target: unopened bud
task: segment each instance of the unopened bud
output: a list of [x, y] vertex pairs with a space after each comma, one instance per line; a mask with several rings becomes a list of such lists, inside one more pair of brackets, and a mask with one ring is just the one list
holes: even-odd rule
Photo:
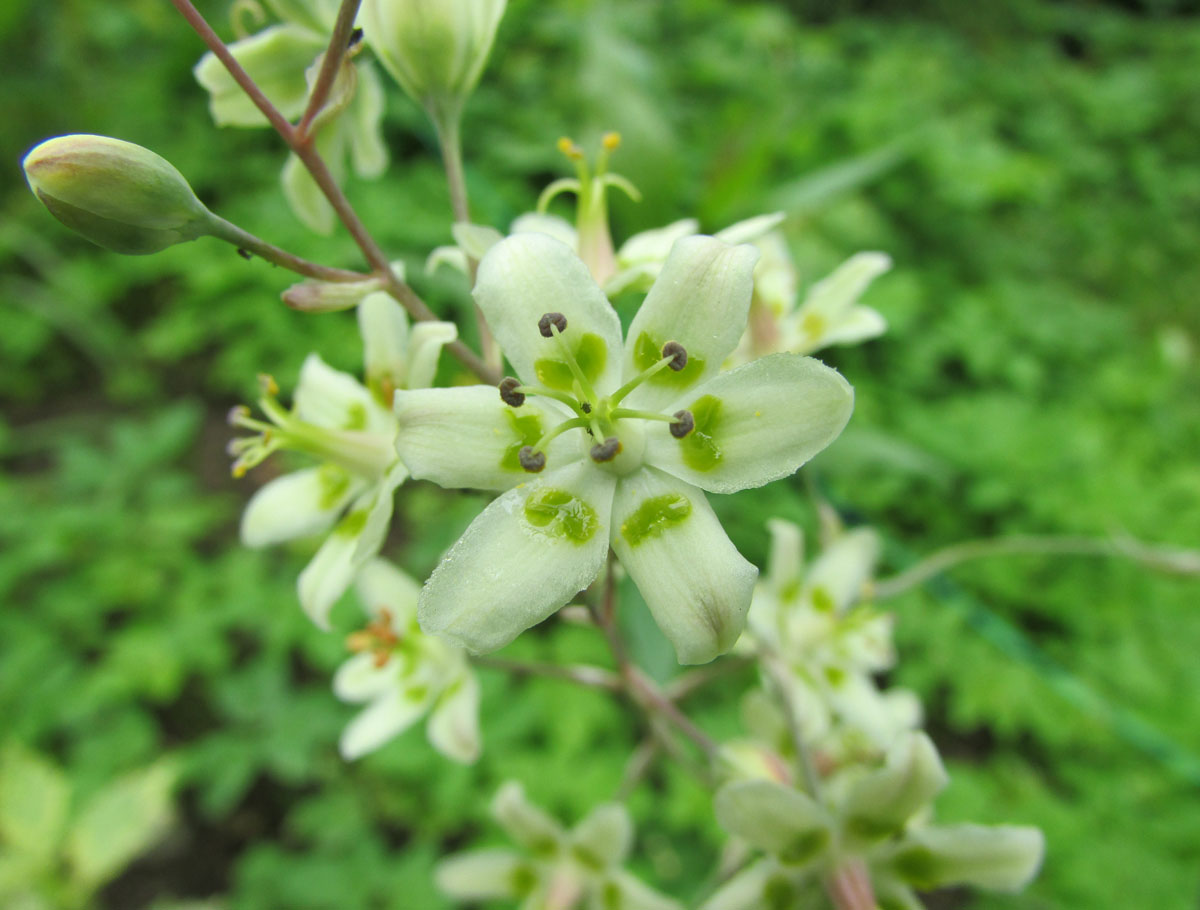
[[372, 293], [379, 290], [385, 284], [381, 278], [369, 278], [362, 281], [336, 282], [309, 280], [292, 285], [282, 293], [281, 298], [291, 308], [302, 312], [323, 313], [348, 309], [357, 305]]
[[363, 22], [367, 39], [385, 66], [409, 95], [424, 107], [441, 129], [457, 118], [463, 103], [477, 84], [491, 48], [499, 22], [505, 10], [506, 0], [366, 0], [363, 5]]
[[23, 165], [29, 185], [36, 196], [59, 221], [98, 245], [123, 254], [150, 254], [209, 233], [212, 216], [196, 196], [181, 173], [164, 158], [138, 145], [109, 137], [82, 134], [57, 137], [39, 144], [26, 155]]

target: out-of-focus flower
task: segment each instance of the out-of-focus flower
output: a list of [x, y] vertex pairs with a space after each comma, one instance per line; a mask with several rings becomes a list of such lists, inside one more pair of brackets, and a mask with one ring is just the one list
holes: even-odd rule
[[494, 849], [471, 851], [449, 857], [439, 863], [435, 872], [438, 888], [453, 899], [465, 901], [504, 899], [521, 901], [521, 907], [531, 910], [569, 910], [583, 907], [610, 910], [682, 910], [681, 904], [649, 887], [622, 868], [632, 846], [633, 826], [628, 811], [620, 804], [600, 804], [570, 830], [526, 799], [521, 785], [510, 781], [501, 788], [492, 803], [492, 815], [522, 850]]
[[459, 762], [473, 762], [480, 754], [479, 687], [462, 650], [422, 632], [415, 619], [419, 584], [386, 560], [376, 558], [366, 563], [355, 582], [358, 599], [372, 621], [348, 640], [349, 647], [357, 653], [340, 667], [333, 680], [334, 693], [343, 701], [367, 705], [346, 728], [340, 740], [341, 754], [349, 760], [374, 751], [428, 714], [427, 735], [432, 745], [445, 756]]
[[386, 294], [376, 292], [362, 301], [357, 312], [365, 350], [366, 384], [325, 364], [317, 354], [310, 354], [303, 365], [291, 410], [279, 404], [275, 382], [264, 376], [259, 407], [268, 420], [253, 419], [248, 408], [235, 408], [229, 417], [233, 425], [255, 431], [256, 435], [240, 437], [229, 444], [237, 477], [278, 450], [296, 450], [317, 459], [319, 465], [279, 476], [258, 490], [247, 505], [241, 524], [242, 541], [249, 546], [264, 546], [332, 530], [298, 580], [300, 603], [316, 624], [327, 629], [329, 611], [365, 563], [379, 551], [391, 520], [394, 490], [409, 474], [395, 451], [397, 423], [390, 406], [397, 389], [430, 384], [441, 347], [458, 336], [452, 323], [422, 322], [411, 328], [401, 307]]

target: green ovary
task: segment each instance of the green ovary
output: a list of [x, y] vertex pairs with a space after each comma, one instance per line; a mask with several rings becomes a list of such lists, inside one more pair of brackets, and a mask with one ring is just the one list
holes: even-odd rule
[[678, 525], [687, 519], [692, 510], [691, 502], [685, 497], [679, 494], [666, 494], [645, 499], [639, 506], [621, 525], [621, 533], [631, 546], [636, 546], [648, 539], [660, 535], [670, 528]]
[[[603, 372], [606, 364], [607, 351], [603, 338], [591, 333], [585, 333], [573, 348], [572, 352], [583, 375], [590, 383], [594, 383]], [[564, 360], [554, 357], [535, 360], [534, 367], [538, 381], [545, 386], [560, 391], [573, 392], [574, 374]], [[570, 347], [572, 341], [564, 339]]]
[[534, 445], [542, 436], [542, 428], [540, 419], [535, 413], [524, 416], [518, 416], [512, 409], [506, 409], [505, 414], [516, 441], [507, 447], [501, 459], [501, 468], [516, 472], [524, 472], [519, 460], [519, 453], [521, 448], [526, 445]]
[[[690, 385], [698, 379], [704, 368], [705, 360], [695, 357], [689, 353], [687, 362], [683, 369], [677, 372], [668, 368], [660, 371], [647, 380], [647, 385], [671, 387], [682, 389]], [[635, 366], [641, 372], [653, 366], [662, 359], [662, 348], [668, 339], [660, 341], [653, 338], [647, 333], [643, 332], [638, 337], [634, 344], [633, 358]]]
[[716, 434], [722, 422], [723, 402], [712, 395], [705, 395], [693, 402], [689, 409], [693, 415], [695, 423], [694, 430], [680, 441], [683, 460], [691, 468], [698, 471], [709, 471], [716, 467], [723, 459], [723, 453], [715, 441]]
[[595, 510], [581, 499], [566, 491], [550, 488], [535, 490], [524, 502], [524, 515], [529, 525], [539, 532], [582, 545], [594, 535], [599, 525]]

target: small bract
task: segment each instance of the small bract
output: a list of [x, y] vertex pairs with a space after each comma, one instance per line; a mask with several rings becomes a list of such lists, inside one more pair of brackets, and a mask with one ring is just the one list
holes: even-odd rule
[[732, 546], [703, 492], [730, 493], [787, 476], [836, 438], [852, 413], [853, 390], [837, 372], [809, 358], [786, 354], [761, 359], [724, 374], [719, 368], [745, 329], [756, 251], [699, 235], [678, 240], [622, 344], [620, 320], [582, 261], [569, 247], [543, 234], [520, 234], [497, 243], [481, 263], [474, 296], [518, 375], [496, 389], [482, 386], [397, 392], [398, 450], [414, 476], [444, 485], [506, 491], [474, 521], [431, 576], [420, 597], [421, 625], [476, 652], [495, 650], [552, 613], [596, 578], [612, 546], [683, 663], [704, 663], [730, 648], [740, 633], [758, 571]]

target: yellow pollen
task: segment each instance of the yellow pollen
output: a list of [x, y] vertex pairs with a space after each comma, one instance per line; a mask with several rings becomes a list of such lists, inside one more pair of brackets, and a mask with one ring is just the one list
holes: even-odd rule
[[619, 147], [622, 138], [618, 132], [613, 131], [604, 134], [602, 141], [604, 148], [611, 151]]
[[262, 373], [258, 375], [258, 380], [264, 394], [272, 396], [279, 394], [279, 387], [274, 378], [270, 374]]
[[583, 150], [568, 137], [564, 136], [558, 140], [557, 145], [558, 150], [567, 157], [572, 160], [581, 160], [584, 156]]
[[756, 410], [754, 413], [755, 418], [756, 417], [760, 417], [762, 416], [762, 412], [760, 410]]

